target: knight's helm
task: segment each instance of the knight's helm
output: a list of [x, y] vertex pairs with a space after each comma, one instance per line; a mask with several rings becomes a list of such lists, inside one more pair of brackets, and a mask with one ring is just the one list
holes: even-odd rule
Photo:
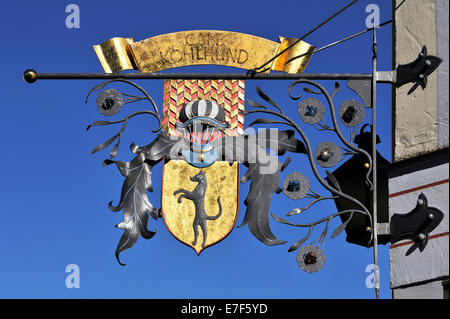
[[225, 113], [222, 107], [219, 106], [215, 101], [203, 100], [198, 100], [192, 101], [183, 106], [179, 114], [179, 118], [176, 124], [177, 128], [184, 130], [185, 137], [193, 143], [201, 145], [209, 144], [218, 137], [221, 131], [222, 131], [229, 126], [225, 121]]

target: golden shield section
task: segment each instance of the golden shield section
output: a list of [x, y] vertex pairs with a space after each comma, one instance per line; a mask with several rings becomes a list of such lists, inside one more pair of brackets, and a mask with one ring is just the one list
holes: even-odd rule
[[179, 204], [178, 200], [179, 194], [174, 196], [174, 192], [182, 188], [192, 192], [199, 183], [190, 180], [190, 177], [197, 175], [201, 169], [190, 165], [183, 160], [172, 160], [164, 165], [161, 208], [164, 221], [167, 227], [174, 237], [194, 249], [198, 255], [204, 249], [220, 241], [230, 233], [236, 223], [238, 211], [239, 195], [239, 163], [235, 162], [231, 165], [225, 161], [218, 161], [208, 167], [202, 169], [205, 174], [207, 181], [206, 193], [204, 197], [204, 206], [206, 214], [213, 217], [219, 213], [219, 206], [217, 201], [219, 196], [222, 207], [222, 214], [215, 220], [206, 220], [207, 235], [205, 247], [202, 247], [204, 233], [200, 227], [198, 227], [198, 236], [196, 245], [193, 245], [194, 239], [194, 222], [197, 212], [193, 201], [185, 198]]

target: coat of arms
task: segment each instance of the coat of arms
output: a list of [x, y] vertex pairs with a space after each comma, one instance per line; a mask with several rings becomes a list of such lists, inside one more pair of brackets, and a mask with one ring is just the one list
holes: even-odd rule
[[[245, 202], [247, 209], [241, 226], [248, 224], [253, 235], [267, 245], [285, 244], [271, 232], [269, 225], [269, 211], [271, 198], [274, 192], [280, 193], [280, 172], [288, 163], [280, 163], [267, 149], [279, 154], [286, 152], [307, 153], [304, 144], [295, 138], [292, 130], [281, 131], [270, 129], [259, 130], [253, 134], [244, 134], [244, 82], [239, 80], [174, 80], [165, 82], [163, 114], [162, 120], [153, 101], [142, 88], [127, 80], [112, 80], [99, 85], [89, 92], [102, 89], [111, 82], [118, 81], [130, 84], [145, 94], [145, 98], [153, 104], [155, 110], [134, 112], [120, 121], [96, 121], [88, 127], [123, 123], [121, 130], [115, 136], [93, 149], [93, 153], [100, 151], [117, 141], [104, 165], [116, 164], [125, 179], [118, 205], [109, 202], [109, 208], [113, 211], [123, 210], [124, 220], [115, 227], [125, 230], [116, 249], [116, 257], [121, 264], [119, 256], [122, 251], [133, 246], [140, 236], [147, 239], [153, 237], [156, 232], [148, 229], [149, 214], [154, 219], [162, 218], [169, 231], [179, 240], [192, 248], [199, 254], [204, 249], [224, 239], [232, 230], [237, 220], [239, 197], [239, 183], [245, 183], [251, 180], [250, 190]], [[141, 147], [132, 143], [130, 149], [137, 156], [129, 162], [114, 161], [122, 135], [130, 119], [141, 114], [150, 114], [159, 120], [158, 135], [151, 144]], [[98, 93], [97, 106], [104, 115], [116, 114], [125, 103], [142, 99], [126, 93], [127, 100], [117, 91], [110, 89]], [[152, 191], [152, 169], [159, 162], [163, 162], [163, 173], [161, 209], [156, 208], [148, 199], [146, 191]], [[240, 164], [247, 167], [246, 175], [240, 176]]]
[[[189, 144], [189, 149], [184, 150], [180, 159], [174, 158], [164, 161], [162, 192], [162, 216], [169, 231], [179, 240], [195, 249], [198, 255], [205, 248], [214, 244], [226, 237], [231, 231], [235, 224], [238, 212], [239, 194], [239, 165], [238, 161], [231, 162], [219, 160], [213, 144], [225, 136], [230, 136], [242, 133], [243, 115], [243, 97], [244, 85], [243, 81], [189, 81], [166, 81], [165, 86], [167, 92], [164, 108], [164, 117], [168, 117], [167, 121], [163, 121], [169, 135], [180, 136]], [[231, 93], [234, 89], [236, 93], [241, 92], [240, 99], [236, 94], [233, 100]], [[194, 96], [195, 100], [188, 101], [188, 97]], [[179, 112], [170, 112], [171, 107]], [[220, 97], [222, 106], [217, 103]], [[181, 94], [171, 95], [177, 91]], [[173, 117], [177, 121], [172, 124]], [[233, 115], [236, 120], [232, 121]]]

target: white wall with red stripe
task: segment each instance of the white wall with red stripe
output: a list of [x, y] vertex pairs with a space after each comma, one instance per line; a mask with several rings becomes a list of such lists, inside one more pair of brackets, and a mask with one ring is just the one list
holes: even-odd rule
[[[411, 211], [416, 205], [420, 193], [424, 193], [428, 200], [428, 206], [440, 209], [445, 215], [443, 220], [438, 227], [431, 232], [429, 241], [424, 251], [420, 252], [418, 248], [411, 254], [406, 257], [406, 253], [413, 243], [412, 241], [406, 240], [396, 243], [390, 246], [390, 278], [392, 289], [425, 282], [449, 276], [449, 239], [448, 235], [449, 223], [449, 163], [439, 165], [393, 177], [389, 181], [389, 213], [391, 218], [393, 214], [405, 214]], [[434, 289], [437, 294], [439, 290]]]

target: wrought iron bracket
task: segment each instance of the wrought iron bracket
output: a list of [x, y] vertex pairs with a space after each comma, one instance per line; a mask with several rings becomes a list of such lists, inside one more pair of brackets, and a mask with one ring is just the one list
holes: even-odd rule
[[416, 206], [412, 211], [406, 214], [394, 214], [390, 221], [390, 240], [392, 244], [402, 240], [409, 239], [414, 242], [413, 246], [408, 250], [407, 255], [411, 254], [417, 247], [422, 252], [425, 248], [429, 239], [429, 235], [442, 221], [444, 216], [443, 212], [436, 208], [428, 206], [428, 201], [426, 196], [422, 193], [421, 193], [418, 198]]
[[390, 224], [388, 223], [378, 223], [377, 226], [377, 234], [382, 236], [386, 235], [390, 235]]
[[376, 81], [382, 83], [390, 83], [395, 84], [397, 81], [397, 70], [393, 70], [391, 71], [378, 71], [375, 73]]
[[374, 74], [377, 82], [395, 84], [397, 88], [409, 83], [414, 83], [408, 93], [409, 95], [416, 90], [420, 86], [425, 89], [427, 82], [427, 77], [436, 70], [442, 61], [441, 58], [427, 54], [427, 49], [424, 45], [416, 60], [404, 65], [399, 65], [394, 71], [378, 71]]

